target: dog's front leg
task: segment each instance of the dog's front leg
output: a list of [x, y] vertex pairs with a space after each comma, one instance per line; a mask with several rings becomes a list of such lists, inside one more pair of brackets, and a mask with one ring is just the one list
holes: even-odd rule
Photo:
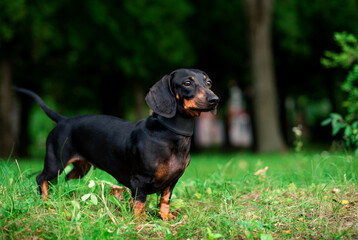
[[170, 211], [170, 200], [172, 189], [171, 187], [168, 187], [162, 191], [161, 194], [160, 204], [159, 209], [160, 207], [159, 213], [162, 219], [165, 221], [169, 220], [174, 218]]
[[134, 214], [135, 218], [139, 219], [144, 218], [146, 217], [145, 210], [145, 199], [144, 202], [140, 200], [136, 199], [134, 203]]

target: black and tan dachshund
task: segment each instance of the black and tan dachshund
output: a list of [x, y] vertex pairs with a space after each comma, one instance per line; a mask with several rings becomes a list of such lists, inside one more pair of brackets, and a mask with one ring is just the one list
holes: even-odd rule
[[55, 112], [48, 107], [39, 96], [28, 90], [19, 88], [15, 89], [34, 98], [48, 116], [57, 124], [48, 136], [46, 146], [46, 154], [43, 172], [36, 177], [43, 200], [48, 199], [48, 182], [58, 176], [66, 166], [72, 163], [75, 168], [67, 175], [67, 179], [81, 178], [89, 171], [91, 164], [111, 174], [117, 181], [130, 189], [134, 201], [134, 213], [136, 217], [144, 215], [144, 205], [148, 194], [161, 192], [160, 207], [159, 214], [164, 221], [173, 217], [171, 213], [169, 204], [173, 189], [178, 180], [184, 172], [190, 161], [190, 148], [194, 125], [194, 119], [204, 112], [210, 111], [215, 114], [219, 99], [210, 89], [212, 82], [205, 72], [193, 69], [179, 69], [165, 76], [152, 87], [147, 95], [145, 100], [154, 113], [147, 118], [136, 122], [126, 121], [113, 116], [101, 115], [82, 115], [70, 117], [65, 117]]

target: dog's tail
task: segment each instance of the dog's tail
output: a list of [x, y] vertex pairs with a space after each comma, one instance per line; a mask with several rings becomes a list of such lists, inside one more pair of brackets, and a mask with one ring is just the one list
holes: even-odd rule
[[30, 96], [31, 97], [37, 102], [48, 117], [52, 119], [55, 123], [57, 123], [62, 120], [66, 119], [67, 118], [57, 113], [48, 107], [42, 99], [35, 93], [29, 90], [23, 88], [19, 88], [15, 87], [14, 89], [15, 91], [23, 93]]

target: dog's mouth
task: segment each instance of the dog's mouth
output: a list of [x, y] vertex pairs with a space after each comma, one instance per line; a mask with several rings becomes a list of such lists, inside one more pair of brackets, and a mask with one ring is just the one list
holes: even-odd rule
[[219, 100], [216, 96], [208, 99], [203, 100], [202, 98], [190, 99], [191, 100], [184, 99], [183, 106], [186, 112], [191, 115], [194, 116], [200, 116], [201, 112], [210, 112], [215, 115], [217, 111], [216, 111], [219, 101]]
[[210, 112], [214, 115], [216, 115], [217, 111], [217, 105], [213, 106], [215, 107], [199, 108], [189, 108], [190, 111], [199, 112], [197, 113], [206, 112]]
[[208, 112], [213, 110], [217, 108], [190, 108], [188, 109], [192, 111], [203, 112]]

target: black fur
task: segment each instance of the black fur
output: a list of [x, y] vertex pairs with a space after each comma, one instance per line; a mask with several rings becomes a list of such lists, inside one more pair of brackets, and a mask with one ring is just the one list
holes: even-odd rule
[[[129, 122], [116, 117], [104, 115], [82, 115], [70, 117], [64, 117], [50, 109], [38, 95], [26, 89], [17, 89], [17, 91], [24, 93], [34, 98], [48, 116], [58, 124], [47, 137], [45, 162], [43, 172], [36, 177], [41, 193], [47, 195], [47, 182], [57, 177], [63, 170], [65, 166], [71, 163], [75, 166], [72, 172], [68, 174], [68, 178], [78, 178], [83, 176], [89, 169], [90, 164], [102, 169], [112, 175], [120, 183], [129, 188], [136, 203], [144, 203], [148, 194], [159, 192], [170, 198], [173, 189], [178, 180], [182, 175], [190, 160], [189, 154], [191, 137], [176, 133], [173, 129], [181, 128], [181, 122], [191, 121], [203, 111], [211, 111], [216, 109], [219, 99], [210, 89], [211, 81], [205, 73], [199, 70], [179, 69], [164, 77], [152, 87], [146, 97], [146, 101], [154, 113], [146, 119], [136, 122]], [[168, 121], [169, 126], [158, 121], [158, 114], [163, 119], [173, 120], [178, 117], [177, 121]], [[163, 219], [167, 219], [169, 213], [161, 208], [160, 212]], [[191, 101], [190, 109], [185, 105], [186, 101]], [[143, 213], [141, 208], [134, 213], [137, 215]], [[176, 125], [171, 129], [172, 122]], [[165, 205], [164, 196], [163, 205]]]

